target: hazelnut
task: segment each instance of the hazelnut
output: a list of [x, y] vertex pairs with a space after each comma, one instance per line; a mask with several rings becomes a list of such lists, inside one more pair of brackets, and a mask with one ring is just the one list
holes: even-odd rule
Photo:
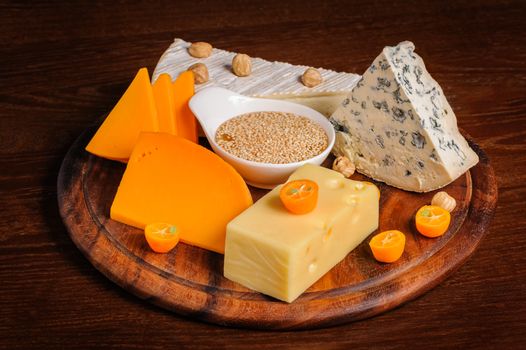
[[341, 173], [347, 178], [348, 178], [353, 175], [355, 171], [355, 167], [353, 163], [350, 160], [350, 159], [344, 156], [338, 156], [334, 161], [332, 167], [332, 169], [337, 171]]
[[199, 58], [205, 58], [210, 56], [212, 52], [212, 45], [206, 42], [193, 42], [188, 49], [189, 54], [194, 57]]
[[306, 69], [301, 78], [303, 84], [308, 87], [313, 87], [319, 85], [323, 81], [322, 77], [320, 73], [317, 69], [313, 68], [310, 68]]
[[431, 203], [431, 205], [438, 206], [448, 211], [448, 212], [452, 212], [455, 209], [456, 205], [456, 200], [446, 192], [442, 191], [440, 191], [433, 196]]
[[209, 79], [209, 75], [208, 70], [206, 65], [202, 63], [197, 63], [192, 65], [186, 70], [194, 72], [194, 80], [195, 84], [201, 84], [207, 82]]
[[245, 54], [236, 54], [233, 59], [232, 62], [232, 70], [234, 74], [241, 77], [250, 75], [252, 67], [251, 60], [250, 56], [249, 56]]

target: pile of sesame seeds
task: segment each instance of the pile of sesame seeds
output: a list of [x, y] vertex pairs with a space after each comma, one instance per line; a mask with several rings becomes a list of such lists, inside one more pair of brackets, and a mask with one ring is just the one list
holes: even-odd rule
[[311, 158], [323, 152], [328, 146], [328, 138], [324, 130], [317, 124], [308, 118], [291, 113], [265, 111], [244, 114], [230, 119], [220, 125], [216, 132], [215, 139], [219, 146], [227, 152], [240, 158], [252, 161], [277, 164], [283, 164], [301, 161]]

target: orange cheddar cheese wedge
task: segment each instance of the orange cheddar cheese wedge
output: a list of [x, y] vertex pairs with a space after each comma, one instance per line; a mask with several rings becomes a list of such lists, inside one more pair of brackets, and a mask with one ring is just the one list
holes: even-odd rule
[[147, 69], [141, 68], [128, 88], [116, 105], [106, 118], [86, 147], [87, 151], [98, 156], [110, 159], [127, 160], [130, 155], [141, 131], [158, 131], [157, 113], [151, 85]]
[[164, 133], [142, 133], [139, 138], [131, 156], [111, 207], [110, 215], [113, 220], [143, 229], [148, 223], [161, 222], [168, 222], [176, 226], [183, 242], [220, 253], [224, 253], [225, 236], [227, 223], [251, 205], [252, 199], [248, 188], [241, 176], [227, 163], [214, 153], [199, 145], [180, 137]]
[[176, 123], [177, 135], [197, 143], [198, 139], [197, 126], [197, 122], [188, 105], [189, 100], [194, 94], [194, 77], [192, 71], [187, 71], [180, 74], [173, 84], [175, 93], [175, 107]]
[[177, 135], [176, 130], [175, 107], [175, 94], [171, 79], [171, 77], [167, 74], [161, 74], [152, 86], [156, 105], [159, 128], [159, 131], [169, 133], [173, 135]]

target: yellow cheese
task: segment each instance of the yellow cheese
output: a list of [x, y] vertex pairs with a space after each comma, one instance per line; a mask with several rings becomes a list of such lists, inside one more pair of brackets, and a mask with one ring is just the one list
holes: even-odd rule
[[126, 161], [130, 155], [137, 139], [141, 131], [158, 131], [157, 113], [151, 85], [148, 73], [146, 68], [141, 68], [128, 88], [116, 105], [106, 118], [86, 147], [87, 151], [98, 156], [114, 160]]
[[131, 156], [111, 207], [110, 213], [111, 219], [143, 229], [148, 223], [165, 222], [175, 225], [178, 229], [181, 241], [220, 253], [224, 252], [226, 224], [253, 203], [251, 195], [241, 176], [227, 163], [214, 153], [205, 148], [183, 138], [164, 133], [142, 133], [139, 138]]
[[287, 302], [292, 302], [310, 286], [340, 261], [378, 227], [379, 209], [379, 189], [371, 183], [354, 181], [345, 178], [338, 172], [318, 166], [306, 164], [293, 173], [288, 180], [308, 179], [316, 182], [320, 188], [317, 206], [312, 212], [302, 215], [296, 215], [286, 211], [279, 198], [280, 185], [274, 189], [229, 223], [227, 227], [224, 266], [224, 276], [247, 287]]
[[152, 86], [156, 105], [159, 127], [159, 131], [169, 133], [173, 135], [177, 135], [176, 129], [175, 102], [175, 93], [171, 78], [168, 74], [161, 74]]

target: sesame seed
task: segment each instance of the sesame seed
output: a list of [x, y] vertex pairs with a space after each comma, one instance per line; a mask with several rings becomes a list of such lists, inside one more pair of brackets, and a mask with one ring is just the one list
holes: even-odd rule
[[283, 164], [301, 161], [311, 158], [323, 152], [328, 146], [328, 138], [324, 130], [315, 122], [305, 117], [291, 113], [277, 112], [269, 112], [264, 111], [244, 114], [230, 119], [221, 124], [216, 132], [215, 139], [218, 145], [227, 152], [240, 158], [252, 161], [277, 164]]

